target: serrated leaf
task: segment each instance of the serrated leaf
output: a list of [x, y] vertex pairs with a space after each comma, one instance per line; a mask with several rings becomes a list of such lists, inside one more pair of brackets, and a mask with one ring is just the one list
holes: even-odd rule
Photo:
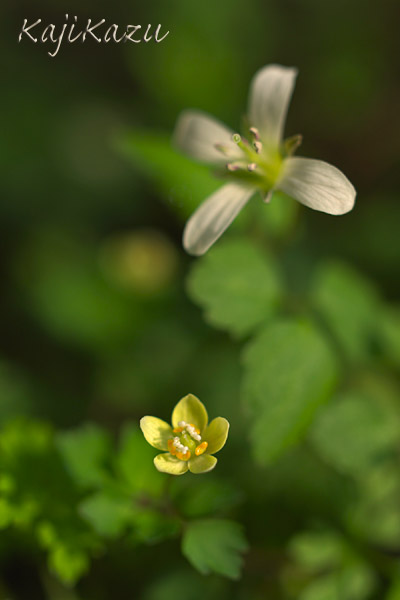
[[315, 274], [312, 292], [312, 299], [315, 306], [323, 317], [342, 349], [351, 360], [362, 360], [370, 354], [370, 350], [376, 331], [375, 325], [379, 309], [379, 296], [370, 282], [353, 269], [346, 265], [338, 263], [323, 263]]
[[192, 565], [203, 574], [208, 574], [214, 572], [232, 579], [239, 579], [243, 561], [242, 554], [249, 548], [240, 525], [234, 521], [215, 519], [204, 519], [189, 523], [184, 533], [182, 541], [182, 552]]
[[293, 320], [282, 320], [268, 325], [244, 350], [244, 371], [243, 400], [249, 411], [251, 419], [250, 437], [255, 458], [261, 464], [266, 465], [275, 459], [286, 449], [297, 442], [305, 432], [310, 424], [318, 407], [329, 398], [336, 380], [336, 364], [330, 348], [325, 340], [312, 324]]
[[204, 309], [206, 321], [218, 328], [225, 329], [238, 336], [248, 334], [269, 317], [277, 307], [281, 294], [281, 288], [276, 266], [271, 256], [262, 252], [252, 243], [244, 239], [225, 241], [220, 243], [194, 264], [188, 279], [188, 289], [190, 297]]
[[105, 465], [111, 451], [111, 446], [110, 439], [107, 433], [97, 426], [88, 424], [78, 429], [61, 433], [57, 437], [57, 445], [64, 460], [65, 465], [69, 473], [76, 483], [83, 488], [89, 488], [97, 485], [103, 483], [106, 476]]
[[360, 476], [371, 468], [373, 464], [390, 452], [397, 443], [400, 426], [399, 415], [394, 406], [384, 402], [382, 397], [374, 397], [372, 393], [364, 391], [360, 392], [355, 391], [343, 394], [334, 399], [331, 404], [324, 409], [315, 421], [310, 433], [313, 444], [321, 456], [330, 464], [342, 472], [356, 476]]

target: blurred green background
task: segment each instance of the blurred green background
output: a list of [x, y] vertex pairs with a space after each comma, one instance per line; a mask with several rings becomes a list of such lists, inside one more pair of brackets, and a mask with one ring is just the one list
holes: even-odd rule
[[[374, 413], [342, 391], [341, 403], [350, 402], [353, 421], [326, 413], [312, 437], [266, 467], [253, 464], [246, 429], [247, 407], [241, 397], [241, 347], [237, 336], [213, 330], [187, 292], [186, 278], [196, 261], [184, 254], [180, 239], [186, 217], [215, 184], [209, 176], [173, 154], [168, 141], [180, 110], [191, 107], [206, 110], [236, 130], [245, 111], [249, 81], [256, 70], [269, 62], [298, 67], [299, 73], [285, 134], [304, 134], [300, 155], [324, 159], [344, 171], [358, 191], [354, 212], [338, 219], [286, 204], [265, 217], [265, 236], [283, 270], [296, 307], [301, 306], [315, 268], [331, 259], [351, 265], [342, 282], [341, 266], [327, 277], [344, 301], [331, 309], [321, 266], [316, 304], [342, 326], [338, 342], [351, 348], [343, 382], [358, 373], [364, 389], [399, 408], [400, 322], [399, 314], [400, 204], [398, 177], [400, 150], [400, 56], [398, 38], [399, 2], [262, 0], [203, 2], [152, 0], [148, 3], [130, 2], [23, 0], [1, 5], [3, 59], [0, 228], [0, 421], [3, 450], [0, 459], [0, 493], [35, 476], [14, 525], [0, 500], [0, 598], [7, 600], [73, 600], [203, 598], [339, 600], [400, 599], [400, 515], [400, 479], [397, 461], [370, 462], [368, 434], [359, 456], [351, 444], [355, 427], [373, 428]], [[168, 420], [175, 402], [190, 391], [205, 402], [211, 418], [220, 414], [231, 420], [232, 433], [214, 475], [176, 483], [175, 498], [184, 498], [186, 515], [202, 516], [214, 513], [243, 523], [250, 544], [241, 581], [233, 583], [217, 574], [205, 577], [195, 572], [181, 555], [172, 526], [148, 524], [149, 533], [122, 535], [123, 525], [98, 549], [98, 540], [81, 542], [93, 559], [90, 570], [81, 554], [64, 559], [60, 550], [47, 569], [46, 548], [52, 546], [45, 522], [30, 517], [28, 500], [36, 503], [36, 486], [48, 491], [49, 512], [58, 523], [65, 498], [75, 507], [102, 478], [87, 482], [99, 459], [112, 463], [122, 431], [148, 413]], [[48, 46], [17, 40], [24, 18], [63, 25], [65, 13], [77, 16], [80, 24], [105, 18], [110, 24], [160, 24], [170, 34], [161, 44], [63, 44], [55, 59], [47, 56]], [[383, 334], [386, 360], [364, 355], [363, 334], [353, 324], [361, 314]], [[55, 481], [63, 466], [47, 463], [68, 457], [68, 442], [84, 463], [84, 484]], [[384, 312], [365, 304], [364, 281], [352, 296], [351, 286], [360, 273], [386, 302]], [[136, 436], [137, 446], [127, 453], [133, 473], [152, 457]], [[22, 470], [11, 485], [6, 476], [9, 443], [15, 450]], [[388, 453], [383, 440], [391, 439], [390, 454], [398, 455], [400, 434], [387, 432], [383, 423], [376, 446]], [[364, 534], [380, 518], [388, 520], [367, 545]], [[65, 584], [74, 580], [74, 560], [83, 575], [75, 588]], [[83, 524], [66, 520], [66, 538]], [[244, 214], [232, 232], [241, 235], [247, 226]], [[196, 301], [199, 296], [192, 281], [190, 296]], [[102, 534], [102, 512], [95, 532]], [[341, 582], [327, 583], [340, 572]], [[334, 431], [333, 444], [323, 445]], [[357, 480], [363, 464], [365, 478]]]

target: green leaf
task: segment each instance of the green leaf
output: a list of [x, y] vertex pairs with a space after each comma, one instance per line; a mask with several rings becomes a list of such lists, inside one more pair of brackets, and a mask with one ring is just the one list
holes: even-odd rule
[[218, 328], [226, 329], [235, 335], [240, 336], [250, 333], [257, 326], [268, 318], [275, 311], [281, 295], [281, 289], [276, 267], [271, 256], [266, 253], [262, 253], [253, 243], [243, 240], [231, 240], [221, 242], [195, 263], [188, 279], [188, 290], [190, 297], [204, 309], [206, 321]]
[[215, 519], [206, 519], [190, 522], [184, 533], [182, 541], [182, 552], [192, 565], [204, 575], [214, 572], [232, 579], [239, 579], [243, 561], [241, 554], [249, 548], [240, 525], [234, 521]]
[[132, 500], [129, 496], [115, 493], [99, 492], [86, 499], [80, 504], [79, 511], [82, 516], [89, 522], [99, 535], [113, 538], [121, 535], [127, 526], [133, 522], [133, 507]]
[[226, 510], [238, 504], [242, 499], [243, 493], [232, 484], [220, 480], [216, 478], [211, 480], [211, 475], [206, 479], [180, 478], [176, 486], [176, 492], [174, 495], [174, 503], [178, 504], [181, 512], [188, 518], [197, 518]]
[[132, 539], [136, 542], [150, 544], [155, 544], [165, 539], [177, 537], [181, 533], [182, 524], [178, 516], [161, 513], [159, 507], [144, 507], [136, 506], [134, 518], [134, 529], [132, 535]]
[[369, 598], [372, 591], [375, 585], [375, 578], [371, 569], [366, 565], [362, 563], [356, 563], [332, 574], [326, 575], [317, 579], [307, 586], [299, 596], [299, 600], [363, 600]]
[[339, 535], [334, 532], [328, 531], [320, 532], [304, 532], [299, 534], [292, 539], [290, 543], [290, 553], [298, 563], [312, 570], [322, 570], [340, 564], [343, 551], [343, 540]]
[[41, 229], [26, 244], [20, 254], [16, 267], [18, 280], [24, 291], [24, 298], [28, 308], [51, 335], [90, 350], [93, 354], [105, 352], [126, 340], [130, 340], [145, 317], [145, 307], [134, 297], [130, 297], [123, 290], [111, 285], [101, 272], [98, 258], [98, 248], [88, 240], [82, 241], [62, 230]]
[[315, 421], [311, 430], [311, 440], [321, 456], [330, 464], [342, 472], [356, 476], [361, 475], [369, 470], [373, 464], [386, 455], [397, 445], [400, 424], [399, 413], [393, 405], [384, 402], [381, 396], [374, 397], [372, 392], [364, 391], [360, 392], [354, 391], [337, 396], [329, 405], [325, 407]]
[[5, 528], [9, 526], [12, 522], [14, 514], [13, 508], [7, 500], [3, 498], [0, 498], [0, 530]]
[[386, 596], [385, 600], [400, 600], [400, 580], [396, 580], [392, 585], [387, 596]]
[[138, 426], [132, 424], [126, 426], [121, 434], [119, 451], [116, 460], [116, 468], [117, 474], [122, 481], [129, 492], [134, 494], [141, 493], [149, 493], [156, 496], [160, 494], [163, 485], [165, 481], [162, 474], [157, 471], [153, 462], [154, 457], [157, 453], [146, 441]]
[[68, 471], [77, 484], [83, 488], [89, 488], [95, 486], [104, 482], [106, 475], [105, 464], [109, 457], [111, 450], [111, 445], [109, 437], [107, 433], [99, 427], [89, 424], [77, 429], [58, 434], [57, 439], [58, 447], [61, 453]]
[[400, 473], [397, 458], [393, 461], [373, 467], [367, 472], [359, 483], [359, 494], [358, 501], [353, 502], [346, 513], [348, 523], [352, 531], [356, 531], [359, 537], [363, 538], [374, 545], [397, 548], [400, 537], [400, 506], [399, 502], [400, 492]]
[[372, 342], [376, 333], [376, 326], [379, 304], [378, 294], [369, 281], [364, 278], [357, 272], [346, 265], [338, 263], [323, 263], [318, 270], [315, 275], [312, 293], [312, 299], [315, 306], [325, 320], [340, 346], [349, 359], [356, 361], [362, 360], [369, 356]]
[[48, 560], [50, 570], [54, 572], [65, 584], [73, 585], [89, 568], [89, 560], [87, 554], [79, 550], [72, 549], [61, 544], [50, 552]]
[[309, 323], [292, 320], [282, 320], [269, 325], [244, 349], [244, 372], [243, 400], [248, 408], [251, 416], [251, 429], [250, 436], [255, 458], [261, 464], [267, 464], [274, 460], [286, 449], [297, 442], [305, 432], [310, 424], [318, 407], [328, 399], [332, 391], [336, 378], [336, 365], [329, 346], [317, 330]]
[[[210, 578], [206, 578], [192, 569], [188, 568], [184, 570], [168, 570], [164, 573], [158, 573], [156, 579], [151, 582], [141, 597], [141, 600], [175, 600], [179, 599], [198, 600], [220, 600], [227, 597], [227, 591], [226, 587], [231, 584], [220, 577]], [[190, 590], [190, 595], [187, 591]]]
[[261, 196], [257, 196], [255, 201], [250, 202], [240, 214], [235, 221], [244, 229], [252, 231], [256, 230], [269, 238], [281, 238], [288, 235], [294, 227], [300, 210], [300, 204], [292, 198], [282, 192], [274, 191], [271, 201], [267, 204], [262, 200]]
[[203, 200], [217, 189], [222, 183], [212, 175], [209, 168], [198, 164], [178, 153], [172, 148], [170, 135], [162, 133], [157, 133], [149, 132], [133, 132], [119, 141], [118, 146], [120, 150], [151, 178], [162, 195], [168, 199], [174, 209], [185, 217], [189, 216]]
[[381, 341], [385, 355], [389, 358], [392, 363], [398, 367], [400, 367], [400, 308], [397, 306], [389, 306], [384, 309], [380, 316], [380, 335]]

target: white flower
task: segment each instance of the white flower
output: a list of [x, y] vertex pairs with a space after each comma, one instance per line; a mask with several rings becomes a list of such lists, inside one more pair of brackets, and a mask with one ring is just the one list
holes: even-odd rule
[[256, 191], [260, 191], [267, 203], [275, 190], [281, 190], [310, 208], [334, 215], [345, 214], [353, 208], [356, 192], [351, 183], [340, 170], [323, 161], [291, 156], [301, 142], [301, 136], [295, 136], [283, 142], [283, 131], [287, 111], [298, 70], [270, 64], [257, 72], [251, 83], [248, 110], [248, 140], [233, 132], [213, 118], [199, 111], [186, 111], [179, 117], [174, 136], [176, 145], [193, 158], [212, 165], [229, 181], [208, 198], [195, 212], [186, 224], [183, 239], [185, 249], [190, 253], [196, 255], [204, 254], [221, 235]]

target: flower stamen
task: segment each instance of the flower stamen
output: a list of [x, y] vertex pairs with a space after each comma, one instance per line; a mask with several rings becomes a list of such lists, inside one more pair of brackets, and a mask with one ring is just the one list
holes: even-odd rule
[[197, 429], [193, 423], [187, 423], [184, 421], [180, 421], [178, 424], [179, 428], [182, 428], [182, 430], [186, 430], [189, 435], [196, 441], [200, 442], [201, 440], [200, 431], [198, 428]]
[[247, 140], [243, 139], [242, 138], [239, 133], [234, 133], [232, 136], [232, 138], [233, 142], [237, 144], [237, 146], [247, 153], [248, 151], [248, 144]]
[[253, 137], [255, 141], [259, 141], [260, 140], [260, 136], [259, 131], [256, 127], [251, 127], [249, 130], [249, 131]]
[[253, 146], [257, 154], [260, 154], [262, 150], [262, 142], [257, 140], [253, 142]]
[[198, 456], [199, 456], [205, 452], [208, 446], [208, 442], [204, 441], [196, 447], [195, 451], [195, 455]]
[[257, 167], [257, 164], [255, 163], [251, 163], [247, 165], [247, 169], [249, 172], [253, 172]]

